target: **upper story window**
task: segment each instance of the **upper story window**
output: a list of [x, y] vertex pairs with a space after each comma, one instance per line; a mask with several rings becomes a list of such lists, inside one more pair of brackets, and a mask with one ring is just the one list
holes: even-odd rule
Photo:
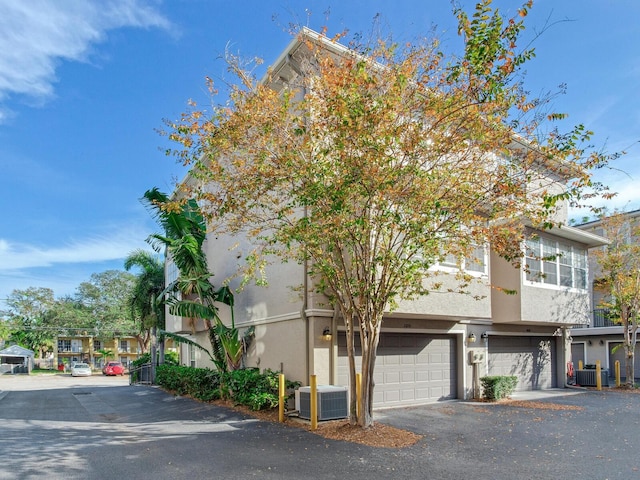
[[473, 275], [488, 275], [487, 266], [488, 264], [486, 248], [483, 246], [474, 246], [469, 256], [462, 259], [452, 254], [447, 254], [438, 264], [435, 268], [440, 270], [449, 271], [457, 271], [462, 270]]
[[564, 242], [542, 237], [532, 237], [526, 241], [526, 263], [527, 267], [526, 280], [531, 283], [554, 287], [563, 287], [587, 290], [587, 250]]
[[179, 275], [178, 269], [176, 265], [170, 257], [167, 258], [166, 269], [166, 280], [167, 284], [169, 284], [177, 280]]

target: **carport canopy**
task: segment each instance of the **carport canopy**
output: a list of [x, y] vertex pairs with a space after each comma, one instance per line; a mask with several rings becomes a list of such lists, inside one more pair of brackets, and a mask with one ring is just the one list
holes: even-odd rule
[[[15, 345], [13, 345], [0, 351], [0, 365], [17, 365], [25, 367], [27, 373], [30, 371], [34, 354], [34, 352], [25, 348]], [[3, 368], [2, 373], [9, 373], [9, 371], [5, 372]]]

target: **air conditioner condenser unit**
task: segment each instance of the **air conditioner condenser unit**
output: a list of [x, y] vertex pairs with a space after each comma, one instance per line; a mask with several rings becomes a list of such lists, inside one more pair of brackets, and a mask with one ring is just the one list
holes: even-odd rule
[[[347, 387], [330, 385], [317, 386], [317, 408], [318, 420], [321, 421], [345, 418], [348, 416], [348, 402]], [[295, 397], [296, 408], [299, 412], [300, 418], [311, 420], [310, 387], [306, 386], [296, 390]]]

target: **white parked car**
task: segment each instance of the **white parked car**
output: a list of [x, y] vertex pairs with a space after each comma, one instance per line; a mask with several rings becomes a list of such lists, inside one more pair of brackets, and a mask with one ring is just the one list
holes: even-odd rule
[[82, 376], [90, 376], [93, 374], [89, 365], [85, 363], [75, 363], [71, 368], [71, 374], [73, 377]]

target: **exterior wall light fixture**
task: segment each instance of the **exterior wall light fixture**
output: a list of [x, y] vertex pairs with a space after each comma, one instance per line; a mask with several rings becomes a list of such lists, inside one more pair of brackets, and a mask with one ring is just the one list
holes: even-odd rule
[[332, 335], [331, 331], [329, 327], [325, 327], [322, 334], [324, 340], [329, 341], [331, 340], [332, 336]]

